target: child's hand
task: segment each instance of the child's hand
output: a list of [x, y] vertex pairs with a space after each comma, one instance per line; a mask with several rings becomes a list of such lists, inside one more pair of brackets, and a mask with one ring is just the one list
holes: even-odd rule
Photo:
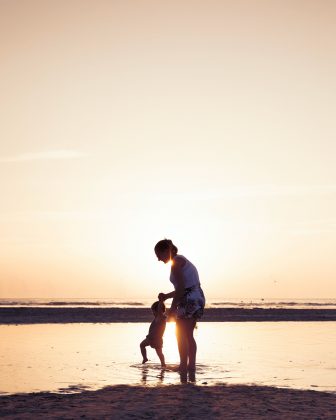
[[159, 293], [158, 298], [160, 302], [163, 302], [165, 300], [165, 296], [167, 296], [163, 293]]

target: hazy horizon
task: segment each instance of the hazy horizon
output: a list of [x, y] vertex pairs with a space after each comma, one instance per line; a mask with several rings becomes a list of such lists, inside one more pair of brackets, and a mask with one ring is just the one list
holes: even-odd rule
[[182, 253], [196, 265], [207, 297], [249, 298], [254, 297], [290, 299], [336, 297], [336, 164], [336, 128], [334, 121], [336, 106], [336, 3], [331, 1], [289, 0], [173, 1], [168, 2], [100, 0], [93, 2], [78, 0], [0, 1], [0, 86], [2, 91], [0, 141], [0, 298], [16, 298], [29, 296], [62, 297], [120, 296], [129, 299], [149, 298], [161, 291], [170, 292], [169, 267], [158, 262], [153, 251], [155, 243], [164, 237], [172, 239]]

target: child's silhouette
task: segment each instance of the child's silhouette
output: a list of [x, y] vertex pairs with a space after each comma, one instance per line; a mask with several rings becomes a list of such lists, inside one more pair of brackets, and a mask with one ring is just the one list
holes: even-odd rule
[[148, 361], [146, 349], [147, 346], [150, 346], [155, 349], [158, 356], [161, 362], [161, 366], [165, 368], [165, 359], [162, 350], [163, 343], [163, 339], [162, 339], [166, 326], [165, 306], [162, 301], [155, 301], [151, 307], [154, 317], [155, 317], [150, 326], [148, 334], [144, 340], [140, 344], [141, 353], [143, 357], [143, 364]]

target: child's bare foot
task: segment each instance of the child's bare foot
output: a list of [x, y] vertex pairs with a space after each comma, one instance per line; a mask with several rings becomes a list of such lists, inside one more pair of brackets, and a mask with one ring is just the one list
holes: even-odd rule
[[143, 358], [142, 364], [144, 364], [150, 359], [147, 358]]
[[178, 366], [172, 367], [172, 370], [176, 372], [182, 373], [186, 373], [187, 372], [187, 368], [180, 367], [182, 366], [180, 365]]

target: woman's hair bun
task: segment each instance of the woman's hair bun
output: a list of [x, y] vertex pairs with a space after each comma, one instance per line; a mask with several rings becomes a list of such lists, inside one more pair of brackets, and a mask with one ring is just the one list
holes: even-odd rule
[[170, 249], [172, 253], [172, 256], [174, 256], [177, 254], [178, 250], [178, 248], [173, 244], [172, 240], [168, 239], [165, 238], [157, 243], [154, 248], [155, 252], [160, 252]]

